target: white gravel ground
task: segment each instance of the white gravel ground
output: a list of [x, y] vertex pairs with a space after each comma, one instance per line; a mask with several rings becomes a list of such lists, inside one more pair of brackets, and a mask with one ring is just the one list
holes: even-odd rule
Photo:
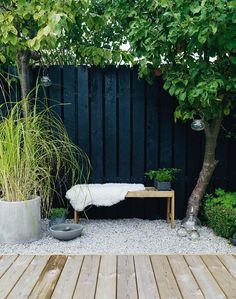
[[228, 243], [228, 241], [220, 237], [215, 236], [211, 229], [204, 227], [200, 230], [201, 238], [197, 241], [190, 241], [187, 237], [181, 238], [177, 236], [176, 232], [181, 222], [176, 220], [176, 229], [171, 229], [164, 220], [151, 220], [153, 221], [138, 219], [102, 220], [87, 220], [83, 219], [79, 222], [85, 227], [81, 237], [67, 242], [61, 242], [51, 237], [48, 228], [48, 220], [42, 220], [43, 236], [41, 240], [29, 244], [15, 245], [4, 245], [0, 244], [0, 254], [184, 254], [209, 253], [213, 254], [228, 253], [232, 253], [236, 254], [236, 248]]

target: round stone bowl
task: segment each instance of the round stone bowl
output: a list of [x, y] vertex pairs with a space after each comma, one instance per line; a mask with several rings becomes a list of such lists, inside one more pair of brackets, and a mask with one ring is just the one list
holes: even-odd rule
[[68, 224], [64, 223], [64, 224], [55, 225], [51, 227], [50, 226], [50, 231], [53, 237], [59, 240], [64, 241], [68, 241], [76, 238], [81, 236], [81, 235], [83, 228], [81, 225], [77, 224]]

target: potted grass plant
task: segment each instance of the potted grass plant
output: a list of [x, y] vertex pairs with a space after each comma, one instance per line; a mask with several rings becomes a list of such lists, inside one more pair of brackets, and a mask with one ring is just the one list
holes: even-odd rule
[[[0, 203], [0, 243], [7, 243], [12, 244], [29, 242], [34, 241], [39, 239], [41, 235], [41, 214], [47, 216], [51, 207], [53, 195], [56, 190], [56, 185], [59, 179], [61, 185], [69, 178], [73, 182], [82, 177], [82, 170], [89, 167], [89, 163], [86, 156], [70, 140], [61, 121], [57, 117], [52, 115], [48, 108], [43, 109], [38, 112], [36, 106], [36, 99], [34, 106], [30, 108], [23, 100], [14, 105], [14, 106], [0, 122], [0, 192], [1, 196]], [[22, 106], [24, 106], [24, 116], [22, 116]]]
[[173, 168], [164, 168], [156, 170], [151, 170], [144, 174], [147, 176], [152, 180], [153, 180], [154, 186], [157, 190], [162, 191], [166, 191], [171, 190], [171, 183], [175, 176], [177, 172], [181, 171], [180, 170]]

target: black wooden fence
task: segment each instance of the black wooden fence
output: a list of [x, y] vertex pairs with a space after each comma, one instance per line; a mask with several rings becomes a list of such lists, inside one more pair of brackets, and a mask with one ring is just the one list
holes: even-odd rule
[[[176, 213], [178, 218], [183, 218], [188, 197], [195, 184], [201, 166], [204, 147], [204, 138], [202, 132], [195, 132], [191, 130], [190, 123], [174, 122], [173, 114], [176, 103], [175, 99], [171, 97], [163, 89], [163, 83], [161, 78], [156, 78], [153, 85], [146, 83], [144, 79], [139, 80], [137, 70], [122, 66], [118, 68], [112, 67], [107, 67], [103, 69], [95, 67], [51, 66], [48, 70], [48, 74], [52, 81], [52, 86], [46, 89], [49, 104], [62, 103], [66, 105], [54, 106], [58, 114], [62, 117], [71, 139], [85, 151], [90, 158], [93, 169], [91, 182], [126, 182], [150, 184], [143, 174], [148, 170], [163, 167], [173, 167], [182, 169], [173, 186], [176, 192]], [[94, 208], [88, 211], [89, 217], [104, 218], [138, 217], [153, 219], [165, 216], [165, 201], [149, 199], [128, 199], [112, 207], [108, 208]], [[236, 142], [225, 138], [222, 132], [220, 139], [217, 155], [220, 160], [209, 190], [213, 190], [217, 186], [231, 190], [235, 190], [236, 174]], [[36, 78], [39, 69], [32, 69], [32, 78]]]

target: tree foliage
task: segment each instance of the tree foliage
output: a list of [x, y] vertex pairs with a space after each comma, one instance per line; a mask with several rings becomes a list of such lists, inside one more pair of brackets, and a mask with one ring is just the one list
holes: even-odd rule
[[173, 1], [169, 0], [116, 0], [110, 10], [111, 15], [122, 24], [127, 41], [130, 45], [130, 50], [138, 60], [141, 75], [150, 76], [156, 68], [161, 67], [165, 82], [164, 87], [172, 95], [177, 97], [179, 105], [175, 113], [176, 118], [186, 119], [199, 115], [207, 121], [218, 117], [223, 109], [225, 115], [229, 114], [232, 104], [233, 95], [236, 91], [236, 2], [224, 0], [202, 0], [198, 1], [184, 0]]
[[[103, 12], [106, 8], [103, 2], [92, 0], [50, 0], [34, 0], [30, 1], [24, 0], [6, 0], [1, 2], [0, 7], [0, 63], [16, 64], [16, 57], [21, 52], [30, 51], [32, 55], [31, 58], [41, 58], [42, 63], [59, 64], [83, 64], [83, 63], [99, 65], [121, 60], [121, 52], [119, 48], [121, 31], [117, 28], [116, 23], [110, 21]], [[111, 38], [114, 34], [117, 38], [110, 43]]]

